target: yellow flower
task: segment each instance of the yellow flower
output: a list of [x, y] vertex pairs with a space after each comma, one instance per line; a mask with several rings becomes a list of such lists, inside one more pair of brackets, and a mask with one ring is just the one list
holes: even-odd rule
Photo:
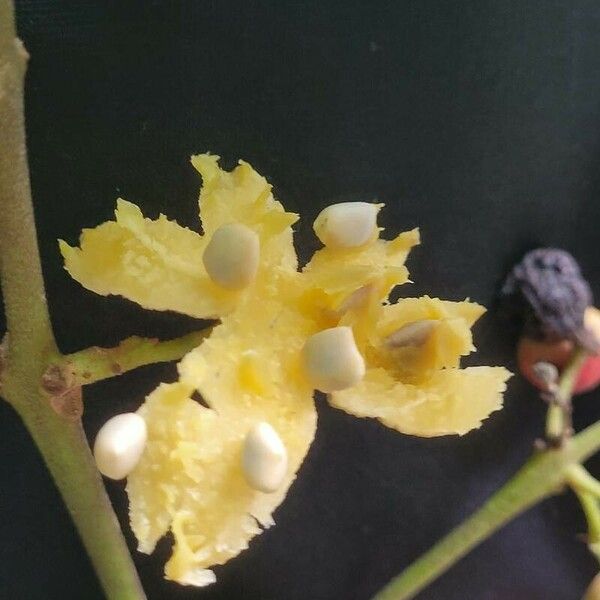
[[[284, 498], [315, 436], [316, 418], [312, 387], [302, 360], [302, 349], [311, 336], [329, 327], [349, 326], [367, 367], [364, 379], [353, 387], [329, 394], [331, 404], [358, 416], [375, 417], [399, 431], [426, 436], [467, 432], [501, 406], [507, 370], [487, 367], [459, 370], [459, 357], [473, 350], [470, 328], [484, 309], [468, 302], [454, 303], [428, 298], [402, 300], [393, 306], [386, 303], [391, 289], [409, 280], [404, 263], [411, 248], [420, 242], [417, 229], [385, 242], [376, 233], [357, 248], [322, 248], [299, 273], [291, 226], [298, 219], [273, 198], [270, 185], [243, 161], [231, 173], [221, 170], [216, 156], [202, 155], [191, 158], [203, 181], [199, 207], [203, 235], [179, 226], [162, 215], [156, 220], [145, 219], [137, 206], [118, 199], [115, 220], [83, 232], [79, 249], [60, 242], [67, 271], [86, 288], [101, 294], [119, 294], [153, 310], [173, 310], [199, 318], [221, 318], [208, 339], [179, 362], [179, 382], [159, 385], [138, 411], [147, 423], [148, 441], [140, 462], [127, 479], [131, 524], [141, 552], [151, 553], [159, 539], [171, 530], [174, 536], [173, 554], [165, 568], [166, 577], [183, 584], [205, 585], [215, 580], [210, 567], [227, 561], [246, 548], [251, 538], [273, 523], [272, 513]], [[260, 249], [256, 273], [239, 289], [227, 289], [212, 280], [203, 263], [203, 255], [215, 232], [236, 222], [257, 235]], [[256, 490], [245, 476], [241, 461], [248, 432], [258, 423], [267, 422], [279, 436], [287, 453], [287, 470], [279, 487], [272, 494]], [[421, 333], [406, 338], [406, 325], [413, 323]], [[200, 392], [205, 406], [191, 398], [195, 392]]]
[[253, 286], [240, 291], [223, 289], [210, 279], [202, 262], [202, 256], [211, 236], [220, 226], [235, 222], [247, 225], [259, 235], [261, 251], [258, 283], [271, 279], [272, 272], [282, 270], [291, 272], [296, 270], [297, 260], [293, 245], [291, 225], [298, 219], [297, 215], [285, 212], [281, 204], [273, 199], [270, 185], [247, 164], [242, 162], [231, 174], [218, 168], [218, 156], [200, 155], [192, 158], [192, 164], [202, 174], [204, 185], [200, 197], [200, 215], [204, 236], [183, 227], [161, 215], [157, 220], [145, 219], [137, 206], [122, 199], [117, 200], [116, 220], [82, 232], [79, 248], [73, 248], [61, 240], [60, 248], [70, 275], [87, 288], [101, 295], [115, 294], [124, 296], [148, 309], [177, 311], [197, 318], [217, 318], [231, 312], [243, 297], [253, 293]]
[[483, 419], [502, 407], [502, 396], [511, 373], [501, 367], [475, 367], [459, 369], [460, 358], [474, 350], [470, 328], [486, 309], [469, 302], [448, 302], [426, 296], [422, 298], [406, 298], [393, 305], [382, 305], [378, 303], [355, 308], [344, 315], [340, 323], [352, 325], [361, 353], [366, 357], [368, 368], [362, 381], [352, 388], [333, 393], [330, 397], [331, 404], [357, 416], [378, 418], [386, 425], [404, 433], [428, 437], [451, 434], [463, 434], [480, 426]]

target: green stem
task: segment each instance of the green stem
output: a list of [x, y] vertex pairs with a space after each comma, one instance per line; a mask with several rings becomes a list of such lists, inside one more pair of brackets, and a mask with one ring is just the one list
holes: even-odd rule
[[591, 494], [600, 499], [600, 482], [594, 477], [580, 464], [575, 464], [570, 467], [567, 474], [567, 483], [574, 489], [579, 489]]
[[[45, 403], [34, 385], [27, 386], [15, 380], [15, 386], [8, 390], [7, 396], [22, 418], [50, 471], [68, 509], [108, 599], [113, 600], [143, 600], [145, 596], [119, 525], [90, 452], [80, 421], [70, 422], [60, 417]], [[64, 565], [65, 573], [68, 577], [69, 565]]]
[[8, 0], [0, 0], [0, 231], [0, 269], [8, 330], [21, 340], [11, 340], [10, 360], [19, 365], [29, 359], [32, 351], [35, 355], [33, 359], [45, 358], [45, 353], [55, 350], [47, 307], [35, 233], [25, 144], [23, 106], [23, 80], [28, 56], [20, 41], [15, 37], [12, 2]]
[[376, 595], [374, 600], [405, 600], [411, 598], [440, 575], [482, 541], [507, 522], [528, 508], [556, 491], [562, 483], [561, 454], [559, 450], [546, 452], [534, 457], [506, 484], [491, 497], [479, 510], [451, 532]]
[[[70, 422], [55, 413], [40, 388], [41, 379], [50, 359], [57, 355], [45, 297], [32, 208], [26, 150], [23, 105], [23, 84], [27, 55], [15, 33], [13, 4], [10, 0], [0, 0], [0, 155], [0, 275], [10, 337], [2, 374], [2, 395], [19, 413], [38, 447], [68, 508], [108, 598], [116, 600], [139, 600], [145, 597], [117, 521], [92, 458], [80, 421]], [[64, 565], [65, 585], [68, 585], [69, 565]]]
[[594, 578], [588, 588], [582, 600], [600, 600], [600, 574], [597, 574]]
[[549, 405], [546, 415], [546, 423], [545, 434], [546, 440], [552, 444], [558, 443], [562, 438], [565, 426], [564, 411], [562, 406], [554, 402]]
[[577, 496], [579, 500], [586, 518], [588, 528], [587, 541], [589, 550], [596, 558], [600, 563], [600, 482], [594, 477], [580, 464], [575, 464], [570, 467], [567, 472], [567, 482]]
[[[433, 581], [480, 543], [505, 524], [538, 502], [556, 493], [575, 477], [582, 477], [576, 467], [600, 448], [600, 422], [597, 422], [557, 448], [550, 448], [532, 457], [515, 476], [491, 497], [484, 505], [393, 580], [375, 596], [374, 600], [408, 600]], [[569, 401], [584, 354], [577, 353], [561, 377], [559, 388], [562, 400]]]
[[579, 500], [586, 518], [588, 528], [587, 541], [588, 547], [591, 553], [600, 561], [600, 508], [597, 496], [585, 490], [574, 487], [573, 489]]
[[172, 340], [160, 341], [154, 338], [143, 338], [135, 336], [124, 340], [118, 346], [111, 348], [92, 347], [62, 357], [56, 364], [67, 370], [70, 376], [69, 381], [72, 386], [84, 385], [112, 377], [148, 364], [177, 360], [196, 347], [200, 345], [213, 329], [209, 327], [203, 330], [191, 333]]
[[580, 370], [588, 356], [587, 352], [581, 348], [577, 348], [561, 375], [557, 390], [553, 401], [548, 408], [546, 420], [546, 438], [550, 444], [560, 443], [564, 439], [570, 434], [570, 414], [572, 390], [575, 384]]

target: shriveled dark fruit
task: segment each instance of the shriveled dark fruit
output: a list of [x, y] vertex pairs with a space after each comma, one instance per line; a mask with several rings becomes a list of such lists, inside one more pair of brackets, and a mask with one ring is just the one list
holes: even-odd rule
[[529, 326], [528, 335], [542, 339], [555, 338], [571, 340], [593, 352], [599, 351], [600, 347], [597, 339], [589, 333], [584, 326], [584, 312], [592, 303], [592, 294], [589, 285], [583, 276], [576, 260], [566, 251], [549, 248], [540, 248], [527, 253], [520, 263], [515, 266], [507, 279], [502, 292], [508, 296], [516, 296], [524, 301], [525, 312], [524, 317]]

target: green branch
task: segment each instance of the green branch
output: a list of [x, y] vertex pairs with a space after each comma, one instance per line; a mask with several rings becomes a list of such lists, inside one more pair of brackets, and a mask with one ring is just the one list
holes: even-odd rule
[[593, 494], [582, 489], [574, 488], [574, 491], [579, 500], [586, 518], [588, 528], [587, 539], [587, 544], [590, 551], [600, 563], [600, 507], [598, 503], [598, 498]]
[[571, 401], [572, 391], [575, 385], [580, 370], [589, 354], [582, 348], [577, 348], [573, 356], [561, 375], [560, 380], [553, 395], [547, 412], [546, 423], [546, 440], [552, 445], [560, 445], [564, 439], [571, 435]]
[[[23, 382], [14, 381], [14, 385], [6, 388], [6, 396], [22, 417], [55, 482], [70, 513], [106, 595], [109, 600], [141, 600], [145, 597], [132, 560], [115, 515], [88, 446], [80, 420], [73, 422], [66, 420], [54, 411], [34, 385], [26, 386]], [[69, 566], [65, 565], [65, 581], [68, 581]]]
[[[600, 448], [600, 422], [595, 423], [571, 439], [564, 439], [563, 435], [565, 424], [564, 420], [557, 432], [564, 441], [561, 446], [554, 448], [550, 447], [532, 457], [515, 476], [494, 494], [485, 504], [404, 571], [375, 596], [374, 600], [408, 600], [433, 581], [480, 543], [508, 522], [538, 502], [560, 491], [567, 483], [572, 484], [576, 479], [583, 487], [577, 491], [589, 496], [589, 487], [596, 488], [589, 479], [584, 477], [580, 464]], [[562, 401], [568, 403], [582, 362], [582, 352], [577, 352], [562, 374], [559, 386]], [[586, 495], [585, 509], [593, 511]]]
[[[43, 374], [50, 360], [56, 358], [57, 353], [46, 303], [31, 200], [24, 127], [23, 86], [27, 54], [16, 36], [14, 24], [14, 9], [11, 0], [0, 0], [0, 275], [10, 339], [3, 361], [2, 395], [20, 415], [42, 455], [63, 498], [108, 598], [112, 600], [139, 600], [145, 597], [122, 534], [92, 457], [79, 419], [70, 421], [57, 414], [40, 388]], [[64, 565], [65, 586], [68, 586], [69, 566]]]
[[600, 482], [594, 477], [580, 464], [575, 464], [570, 467], [566, 475], [566, 481], [574, 490], [577, 489], [584, 491], [595, 496], [600, 499]]
[[407, 600], [415, 595], [503, 525], [536, 503], [559, 490], [564, 478], [562, 465], [563, 457], [559, 450], [545, 452], [533, 458], [504, 486], [493, 495], [479, 510], [451, 532], [376, 595], [374, 600]]
[[152, 338], [131, 337], [124, 340], [117, 346], [112, 348], [93, 347], [64, 356], [52, 364], [60, 367], [64, 371], [71, 386], [81, 386], [112, 377], [148, 364], [177, 360], [202, 343], [213, 329], [209, 327], [203, 330], [191, 333], [175, 339], [163, 341]]
[[588, 528], [587, 539], [588, 548], [600, 563], [600, 482], [587, 471], [584, 467], [579, 464], [575, 464], [568, 469], [567, 476], [567, 482], [577, 496], [579, 500], [586, 519]]

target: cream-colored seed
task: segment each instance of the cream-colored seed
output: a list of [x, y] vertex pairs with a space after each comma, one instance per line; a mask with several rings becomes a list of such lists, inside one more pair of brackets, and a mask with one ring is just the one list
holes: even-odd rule
[[100, 429], [94, 443], [94, 456], [98, 470], [105, 476], [111, 479], [118, 480], [125, 478], [135, 468], [144, 450], [147, 438], [147, 430], [145, 420], [136, 413], [123, 413], [115, 416], [108, 420]]
[[438, 321], [425, 319], [409, 323], [403, 326], [385, 338], [385, 342], [387, 346], [392, 347], [408, 347], [406, 346], [417, 347], [425, 344], [437, 326]]
[[287, 451], [280, 437], [273, 427], [268, 422], [258, 422], [248, 431], [244, 443], [242, 455], [242, 468], [246, 481], [252, 488], [265, 493], [275, 492], [281, 485], [286, 475], [288, 462]]
[[365, 362], [356, 345], [351, 327], [342, 326], [324, 330], [310, 337], [303, 348], [303, 357], [305, 369], [312, 387], [326, 393], [342, 390], [353, 386], [361, 381], [365, 373]]
[[363, 306], [368, 301], [369, 297], [372, 292], [374, 287], [373, 284], [367, 284], [360, 287], [346, 297], [339, 307], [336, 312], [338, 316], [342, 316], [347, 312]]
[[319, 214], [314, 223], [314, 229], [317, 236], [326, 246], [333, 248], [350, 248], [359, 247], [365, 244], [373, 238], [377, 230], [377, 215], [382, 205], [362, 202], [348, 202], [330, 205]]
[[182, 576], [177, 579], [178, 584], [187, 585], [197, 587], [204, 587], [216, 582], [216, 577], [213, 571], [208, 569], [194, 568], [188, 571]]
[[203, 254], [203, 263], [210, 278], [220, 286], [230, 289], [240, 289], [246, 287], [254, 280], [259, 266], [260, 244], [259, 238], [256, 232], [241, 223], [231, 223], [220, 227], [214, 232]]

